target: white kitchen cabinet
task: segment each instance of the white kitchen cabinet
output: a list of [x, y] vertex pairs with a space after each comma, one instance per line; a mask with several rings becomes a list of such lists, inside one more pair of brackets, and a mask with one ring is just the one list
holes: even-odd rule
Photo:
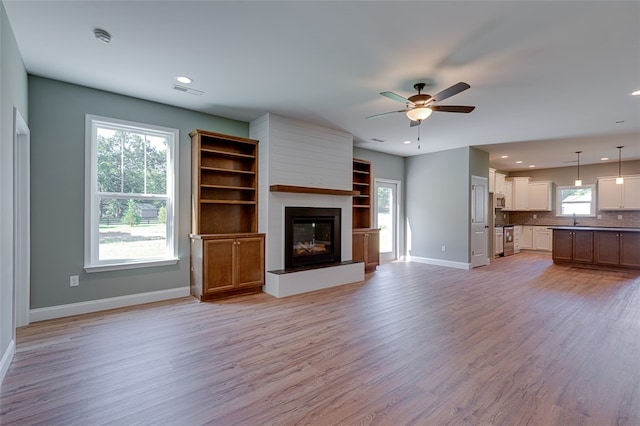
[[502, 210], [513, 210], [513, 186], [512, 181], [508, 180], [506, 181], [505, 182], [505, 206]]
[[598, 210], [640, 210], [640, 176], [624, 176], [624, 183], [620, 185], [616, 184], [616, 177], [598, 178]]
[[533, 232], [533, 250], [545, 251], [552, 252], [552, 230], [545, 226], [535, 226]]
[[552, 211], [552, 200], [553, 186], [551, 181], [531, 181], [528, 185], [528, 209], [535, 211]]
[[494, 193], [496, 192], [495, 187], [496, 189], [495, 182], [495, 178], [496, 170], [492, 168], [489, 168], [489, 191], [490, 193]]
[[495, 193], [502, 194], [506, 193], [505, 192], [505, 183], [506, 175], [498, 172], [496, 172], [495, 175]]
[[533, 226], [524, 225], [523, 227], [522, 225], [522, 231], [520, 243], [520, 248], [523, 249], [533, 249]]
[[513, 188], [513, 199], [512, 204], [513, 210], [529, 210], [529, 185], [530, 177], [511, 177]]
[[515, 227], [514, 225], [514, 253], [520, 253], [521, 249], [522, 228], [524, 228], [520, 225], [516, 225]]
[[494, 230], [494, 256], [498, 256], [503, 253], [504, 249], [504, 239], [503, 228], [501, 227], [496, 227]]

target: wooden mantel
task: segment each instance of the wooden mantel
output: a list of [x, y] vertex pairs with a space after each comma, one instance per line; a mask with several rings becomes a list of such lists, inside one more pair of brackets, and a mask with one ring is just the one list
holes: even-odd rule
[[329, 189], [325, 188], [307, 187], [302, 186], [282, 185], [270, 185], [270, 192], [285, 192], [292, 193], [313, 194], [326, 195], [349, 196], [356, 196], [360, 194], [360, 191], [347, 190]]

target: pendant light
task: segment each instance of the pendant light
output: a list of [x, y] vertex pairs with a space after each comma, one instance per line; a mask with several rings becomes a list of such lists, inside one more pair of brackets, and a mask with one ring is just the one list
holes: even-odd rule
[[575, 181], [575, 186], [578, 187], [582, 186], [582, 181], [580, 178], [580, 163], [579, 158], [580, 160], [580, 153], [583, 151], [576, 151], [577, 157], [578, 155], [577, 164], [577, 178]]
[[618, 177], [616, 179], [616, 184], [623, 184], [624, 182], [624, 180], [621, 174], [621, 149], [625, 146], [619, 146], [617, 147], [616, 147], [619, 151], [618, 173]]

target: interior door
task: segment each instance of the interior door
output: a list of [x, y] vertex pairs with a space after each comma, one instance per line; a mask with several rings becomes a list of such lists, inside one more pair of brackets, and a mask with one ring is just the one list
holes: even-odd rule
[[488, 210], [488, 179], [483, 177], [472, 176], [471, 197], [471, 268], [487, 265], [489, 260], [488, 251], [488, 231], [489, 227]]
[[380, 229], [379, 242], [380, 262], [389, 262], [397, 259], [398, 233], [398, 223], [399, 205], [398, 190], [399, 182], [390, 180], [376, 179], [375, 182], [376, 203], [375, 208], [375, 215], [376, 227]]

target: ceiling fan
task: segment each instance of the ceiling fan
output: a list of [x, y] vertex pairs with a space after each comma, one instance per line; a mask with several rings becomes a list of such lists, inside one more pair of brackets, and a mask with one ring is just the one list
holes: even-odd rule
[[402, 110], [387, 112], [366, 117], [367, 119], [374, 118], [397, 113], [406, 113], [407, 117], [411, 120], [410, 127], [420, 125], [422, 121], [430, 116], [433, 111], [461, 113], [469, 113], [475, 109], [475, 106], [439, 105], [435, 104], [470, 88], [468, 83], [460, 82], [432, 96], [420, 93], [424, 90], [426, 83], [416, 83], [413, 87], [417, 90], [418, 94], [405, 98], [395, 93], [389, 91], [381, 92], [380, 95], [405, 104], [406, 108]]

